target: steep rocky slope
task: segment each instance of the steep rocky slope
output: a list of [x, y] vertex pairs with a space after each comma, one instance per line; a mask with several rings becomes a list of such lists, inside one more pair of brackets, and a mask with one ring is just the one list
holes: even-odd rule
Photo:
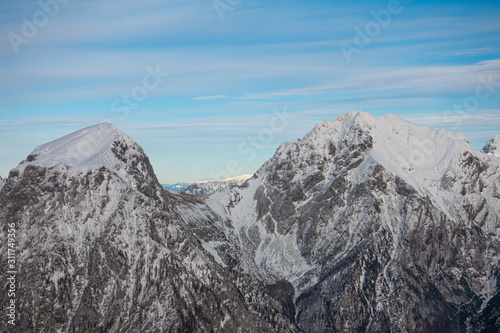
[[269, 284], [288, 282], [293, 286], [295, 293], [292, 309], [300, 326], [308, 332], [496, 332], [500, 326], [498, 319], [500, 239], [500, 161], [476, 150], [461, 135], [442, 130], [436, 131], [411, 124], [392, 114], [377, 118], [361, 112], [352, 112], [318, 125], [303, 139], [281, 145], [273, 157], [242, 187], [212, 195], [205, 202], [223, 219], [219, 226], [223, 233], [222, 238], [214, 233], [208, 243], [224, 265], [236, 267]]
[[[204, 249], [176, 208], [182, 206], [183, 197], [170, 195], [162, 189], [144, 152], [132, 139], [109, 124], [101, 124], [77, 132], [37, 148], [27, 159], [11, 172], [0, 194], [0, 217], [2, 221], [1, 240], [7, 239], [8, 225], [15, 224], [17, 287], [15, 298], [17, 318], [15, 327], [1, 320], [0, 332], [237, 332], [296, 331], [281, 303], [273, 298], [261, 282], [232, 270], [225, 269], [216, 263], [211, 254]], [[11, 298], [3, 287], [0, 291], [1, 306], [5, 310]], [[2, 242], [0, 257], [2, 263], [7, 262], [7, 242]], [[7, 276], [7, 265], [1, 264], [0, 276]]]

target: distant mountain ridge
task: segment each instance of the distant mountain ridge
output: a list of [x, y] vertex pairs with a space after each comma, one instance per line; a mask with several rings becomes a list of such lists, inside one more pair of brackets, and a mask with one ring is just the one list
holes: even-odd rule
[[163, 188], [173, 191], [178, 192], [191, 184], [191, 182], [177, 182], [179, 183], [167, 184], [162, 184]]
[[252, 175], [243, 175], [234, 177], [217, 180], [207, 180], [188, 182], [183, 182], [172, 184], [163, 184], [164, 188], [169, 190], [176, 191], [192, 195], [205, 195], [212, 194], [218, 191], [224, 190], [230, 188], [234, 186], [239, 186], [252, 177]]

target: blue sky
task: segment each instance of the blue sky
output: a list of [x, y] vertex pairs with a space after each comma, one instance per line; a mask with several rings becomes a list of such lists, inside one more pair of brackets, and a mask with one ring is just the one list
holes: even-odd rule
[[357, 1], [163, 0], [121, 1], [32, 0], [0, 3], [0, 141], [0, 175], [4, 177], [38, 145], [92, 124], [107, 121], [133, 137], [146, 150], [161, 183], [225, 177], [253, 172], [270, 157], [280, 143], [302, 137], [317, 123], [351, 110], [361, 110], [377, 115], [393, 113], [418, 124], [461, 132], [475, 147], [480, 147], [500, 129], [500, 3], [496, 1]]

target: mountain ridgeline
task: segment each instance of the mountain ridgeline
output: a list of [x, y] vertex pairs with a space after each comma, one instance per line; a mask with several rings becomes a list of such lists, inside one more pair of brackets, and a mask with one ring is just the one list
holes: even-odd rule
[[[15, 225], [16, 271], [15, 326], [2, 320], [0, 330], [15, 332], [443, 332], [500, 332], [500, 162], [496, 135], [480, 153], [459, 134], [417, 126], [391, 114], [379, 117], [360, 112], [350, 112], [316, 126], [304, 138], [282, 144], [275, 153], [252, 177], [237, 183], [193, 187], [197, 196], [165, 190], [159, 183], [147, 156], [134, 140], [109, 124], [97, 124], [36, 148], [5, 180], [0, 180], [0, 211], [2, 239], [7, 240], [10, 225]], [[8, 276], [6, 240], [0, 249], [0, 275]], [[8, 288], [1, 288], [0, 299], [4, 310], [9, 304]]]

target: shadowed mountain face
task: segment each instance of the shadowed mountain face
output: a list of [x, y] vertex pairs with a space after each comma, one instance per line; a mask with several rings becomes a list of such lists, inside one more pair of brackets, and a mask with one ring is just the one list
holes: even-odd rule
[[[93, 151], [73, 151], [66, 145], [76, 145], [72, 136], [43, 148], [46, 154], [68, 151], [75, 157], [66, 164], [49, 164], [50, 158], [35, 153], [11, 173], [5, 186], [0, 193], [0, 216], [2, 220], [16, 225], [17, 273], [18, 289], [16, 295], [18, 317], [13, 328], [3, 321], [1, 331], [24, 332], [210, 332], [236, 332], [240, 326], [251, 332], [276, 331], [297, 331], [296, 327], [288, 320], [280, 303], [269, 296], [264, 286], [254, 279], [218, 265], [195, 237], [176, 209], [182, 199], [167, 194], [157, 181], [147, 157], [136, 143], [110, 125], [99, 125], [85, 130], [79, 140], [90, 140], [104, 130], [108, 145]], [[4, 309], [9, 300], [3, 288], [0, 292]], [[2, 262], [6, 261], [5, 255], [5, 246], [1, 254]], [[6, 235], [7, 227], [5, 223], [1, 232]], [[6, 275], [6, 267], [2, 266], [2, 276]]]
[[[247, 183], [200, 198], [163, 191], [143, 150], [129, 137], [107, 123], [93, 126], [37, 148], [9, 176], [0, 192], [0, 218], [8, 223], [2, 226], [2, 239], [7, 239], [8, 224], [16, 224], [17, 276], [17, 325], [13, 328], [3, 321], [1, 331], [114, 332], [497, 332], [500, 327], [500, 159], [475, 150], [458, 134], [418, 127], [392, 115], [377, 118], [355, 111], [318, 125], [302, 139], [283, 144]], [[9, 300], [5, 287], [0, 292], [3, 309]], [[1, 262], [7, 262], [5, 241], [0, 253]], [[5, 277], [7, 268], [3, 264], [0, 273]]]

